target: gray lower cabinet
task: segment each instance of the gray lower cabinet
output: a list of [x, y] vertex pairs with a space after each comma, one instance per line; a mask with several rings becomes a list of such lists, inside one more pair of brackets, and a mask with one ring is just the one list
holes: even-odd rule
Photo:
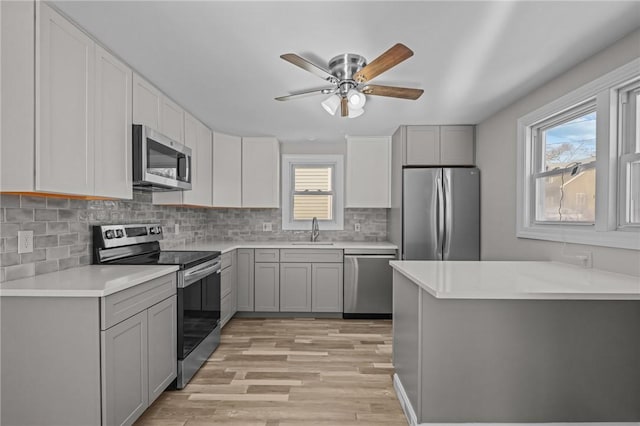
[[172, 273], [104, 297], [2, 297], [0, 316], [2, 379], [0, 383], [0, 395], [1, 399], [0, 424], [31, 425], [131, 425], [175, 378], [177, 366], [176, 325], [176, 274]]
[[234, 251], [222, 254], [221, 287], [221, 326], [224, 327], [237, 311], [237, 291], [236, 276], [237, 264], [236, 249]]
[[177, 343], [177, 300], [175, 295], [149, 308], [147, 312], [148, 328], [148, 379], [149, 405], [172, 383], [176, 376]]
[[312, 263], [280, 263], [280, 312], [312, 312]]
[[280, 311], [280, 263], [255, 263], [254, 290], [254, 301], [255, 311], [262, 312], [276, 312]]
[[102, 425], [120, 425], [131, 424], [142, 414], [149, 404], [148, 361], [148, 323], [147, 312], [143, 311], [101, 333], [102, 371], [103, 380], [102, 385]]
[[254, 311], [254, 249], [237, 249], [237, 311]]
[[311, 310], [314, 312], [343, 312], [343, 263], [314, 263], [311, 268], [312, 298]]

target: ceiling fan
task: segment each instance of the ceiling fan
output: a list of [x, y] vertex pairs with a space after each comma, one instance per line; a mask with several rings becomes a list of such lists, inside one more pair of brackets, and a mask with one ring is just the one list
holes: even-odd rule
[[356, 54], [344, 54], [336, 56], [329, 61], [327, 69], [292, 53], [282, 54], [281, 58], [303, 69], [316, 75], [332, 84], [331, 86], [325, 88], [296, 92], [276, 98], [279, 102], [318, 94], [331, 94], [331, 96], [321, 103], [326, 111], [334, 115], [340, 105], [341, 116], [353, 118], [362, 114], [367, 95], [374, 95], [416, 100], [422, 95], [423, 89], [418, 89], [368, 84], [369, 81], [412, 56], [413, 52], [403, 44], [398, 43], [383, 53], [369, 64], [364, 57]]

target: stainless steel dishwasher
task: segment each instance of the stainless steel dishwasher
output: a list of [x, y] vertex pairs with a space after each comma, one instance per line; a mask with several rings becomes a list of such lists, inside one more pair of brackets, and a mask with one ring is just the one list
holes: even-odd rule
[[396, 253], [394, 249], [345, 249], [344, 254], [344, 309], [343, 318], [349, 319], [368, 318], [391, 318], [392, 310], [392, 269], [389, 265], [389, 261], [396, 259]]

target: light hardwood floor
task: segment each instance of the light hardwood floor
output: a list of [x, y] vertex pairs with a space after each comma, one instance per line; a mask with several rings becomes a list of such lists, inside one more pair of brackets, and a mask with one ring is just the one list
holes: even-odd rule
[[138, 421], [136, 425], [190, 426], [203, 425], [254, 425], [258, 426], [303, 425], [407, 425], [392, 385], [391, 343], [391, 320], [295, 319], [249, 319], [235, 318], [223, 329], [221, 345], [182, 391], [165, 391]]

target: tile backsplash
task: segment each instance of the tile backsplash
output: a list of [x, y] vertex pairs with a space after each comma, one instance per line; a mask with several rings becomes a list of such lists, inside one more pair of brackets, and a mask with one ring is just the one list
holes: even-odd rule
[[[161, 206], [151, 204], [151, 193], [135, 191], [133, 200], [83, 200], [22, 195], [0, 194], [0, 282], [91, 264], [91, 226], [112, 223], [150, 223], [159, 222], [163, 227], [165, 233], [162, 248], [181, 248], [186, 244], [203, 241], [234, 241], [305, 240], [309, 238], [309, 231], [285, 231], [281, 229], [281, 209], [214, 209]], [[386, 241], [387, 209], [345, 209], [344, 220], [344, 231], [321, 231], [320, 240], [347, 241]], [[21, 230], [32, 230], [34, 234], [34, 249], [33, 253], [19, 254], [17, 234]], [[262, 225], [266, 222], [272, 223], [273, 232], [262, 232]], [[353, 231], [355, 223], [361, 223], [361, 231], [357, 233]], [[175, 233], [175, 224], [179, 224], [179, 232]]]

